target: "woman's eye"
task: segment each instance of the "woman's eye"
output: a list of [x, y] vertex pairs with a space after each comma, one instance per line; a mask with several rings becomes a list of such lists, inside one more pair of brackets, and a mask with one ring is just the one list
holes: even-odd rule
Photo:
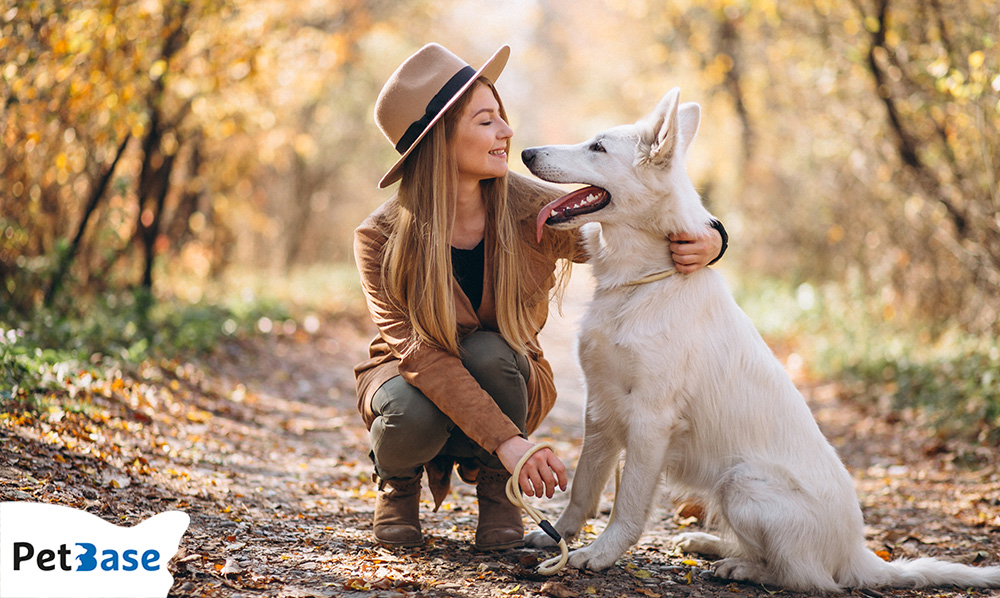
[[605, 153], [606, 151], [602, 143], [603, 142], [598, 141], [596, 142], [590, 146], [590, 151]]

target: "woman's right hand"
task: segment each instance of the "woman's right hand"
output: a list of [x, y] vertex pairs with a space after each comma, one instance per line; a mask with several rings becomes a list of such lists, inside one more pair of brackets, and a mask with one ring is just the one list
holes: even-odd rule
[[[534, 453], [525, 463], [522, 467], [518, 481], [523, 494], [535, 497], [545, 496], [550, 499], [553, 495], [557, 486], [561, 490], [565, 491], [567, 486], [566, 468], [556, 456], [552, 450], [546, 447]], [[521, 436], [514, 436], [503, 442], [497, 449], [496, 453], [506, 469], [512, 473], [517, 464], [525, 453], [535, 445]]]

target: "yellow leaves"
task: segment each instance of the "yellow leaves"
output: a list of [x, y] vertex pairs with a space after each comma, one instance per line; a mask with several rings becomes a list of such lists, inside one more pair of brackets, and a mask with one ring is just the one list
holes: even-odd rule
[[971, 53], [968, 57], [968, 63], [970, 68], [974, 70], [978, 70], [983, 66], [985, 59], [985, 55], [983, 51], [979, 50]]
[[198, 424], [202, 424], [207, 422], [212, 419], [212, 414], [207, 411], [203, 411], [200, 409], [196, 409], [187, 412], [187, 420], [192, 423]]
[[156, 81], [160, 79], [165, 72], [168, 66], [166, 60], [161, 59], [154, 62], [150, 68], [149, 72], [149, 76], [151, 80]]
[[716, 85], [723, 83], [726, 77], [733, 67], [734, 63], [732, 57], [724, 53], [719, 53], [705, 68], [703, 73], [705, 77], [711, 84]]

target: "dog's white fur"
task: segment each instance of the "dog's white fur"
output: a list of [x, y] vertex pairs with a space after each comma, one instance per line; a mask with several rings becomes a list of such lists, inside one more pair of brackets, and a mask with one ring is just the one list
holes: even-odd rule
[[[612, 564], [640, 538], [663, 475], [673, 491], [699, 498], [708, 508], [721, 534], [685, 533], [676, 539], [683, 550], [725, 557], [714, 565], [717, 576], [807, 590], [836, 591], [846, 587], [954, 585], [964, 587], [1000, 586], [1000, 567], [975, 568], [928, 558], [887, 563], [865, 547], [862, 514], [850, 475], [820, 431], [805, 402], [747, 316], [737, 306], [720, 275], [709, 268], [637, 286], [621, 285], [670, 266], [668, 233], [707, 231], [710, 217], [686, 173], [683, 161], [700, 122], [700, 107], [691, 103], [680, 104], [677, 89], [667, 94], [652, 113], [634, 125], [618, 126], [578, 145], [537, 147], [524, 152], [524, 161], [535, 175], [552, 182], [591, 184], [611, 192], [609, 206], [558, 226], [565, 229], [596, 221], [585, 229], [597, 288], [579, 334], [579, 355], [586, 381], [585, 438], [568, 505], [554, 526], [565, 538], [573, 539], [596, 512], [602, 490], [624, 449], [626, 458], [612, 522], [592, 544], [571, 552], [570, 565], [600, 570]], [[528, 545], [549, 546], [552, 541], [541, 531], [528, 535]]]

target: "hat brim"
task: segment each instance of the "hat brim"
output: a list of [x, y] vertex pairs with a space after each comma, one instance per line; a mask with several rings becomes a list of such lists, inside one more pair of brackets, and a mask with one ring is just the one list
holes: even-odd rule
[[402, 166], [406, 159], [410, 155], [420, 142], [433, 127], [465, 92], [481, 77], [485, 77], [494, 83], [502, 72], [509, 58], [510, 52], [509, 46], [505, 45], [496, 51], [490, 59], [457, 91], [417, 137], [406, 151], [400, 157], [379, 182], [378, 186], [381, 190], [398, 181], [401, 177]]

